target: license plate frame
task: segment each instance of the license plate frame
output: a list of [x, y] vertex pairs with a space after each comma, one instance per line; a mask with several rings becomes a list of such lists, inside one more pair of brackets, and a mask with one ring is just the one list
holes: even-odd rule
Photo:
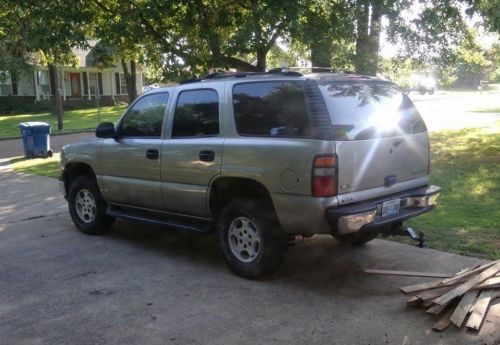
[[393, 199], [382, 203], [381, 216], [384, 217], [392, 215], [397, 214], [400, 212], [401, 198], [396, 198], [398, 199]]

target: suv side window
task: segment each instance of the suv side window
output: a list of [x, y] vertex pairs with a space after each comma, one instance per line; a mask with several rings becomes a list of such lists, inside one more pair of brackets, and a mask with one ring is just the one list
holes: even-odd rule
[[160, 137], [164, 115], [168, 98], [168, 93], [154, 93], [156, 94], [147, 95], [142, 98], [133, 105], [124, 116], [120, 124], [119, 131], [119, 135], [127, 137]]
[[199, 90], [194, 90], [182, 91], [179, 95], [177, 102], [173, 121], [172, 138], [214, 136], [219, 134], [219, 97], [217, 91], [210, 89], [203, 89]]
[[238, 84], [233, 87], [233, 106], [237, 132], [241, 135], [250, 136], [293, 137], [311, 137], [311, 129], [302, 81], [273, 81], [271, 82], [255, 82]]

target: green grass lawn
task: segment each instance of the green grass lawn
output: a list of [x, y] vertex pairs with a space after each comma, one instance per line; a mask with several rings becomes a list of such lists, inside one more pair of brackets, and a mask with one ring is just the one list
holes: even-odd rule
[[442, 191], [437, 208], [431, 212], [406, 222], [405, 225], [424, 232], [430, 247], [469, 255], [478, 256], [494, 259], [500, 259], [500, 123], [495, 128], [483, 129], [470, 129], [438, 132], [431, 135], [432, 157], [431, 183], [442, 187]]
[[477, 112], [494, 113], [500, 113], [500, 106], [496, 107], [486, 108], [478, 108], [473, 110], [473, 112]]
[[10, 162], [14, 171], [22, 173], [33, 174], [51, 177], [56, 178], [60, 175], [60, 153], [56, 153], [50, 158], [46, 158], [26, 159], [22, 157], [18, 157], [10, 159]]
[[[52, 126], [52, 133], [58, 133], [57, 128], [57, 117], [49, 113], [42, 113], [40, 114], [26, 114], [16, 115], [0, 116], [0, 138], [20, 136], [19, 124], [23, 122], [36, 121], [40, 121], [50, 123]], [[63, 131], [75, 131], [91, 129], [95, 129], [99, 123], [98, 121], [97, 108], [89, 108], [91, 109], [69, 110], [64, 112], [64, 127]], [[126, 108], [127, 107], [124, 105], [101, 107], [100, 114], [101, 122], [115, 122], [123, 113]]]
[[[442, 191], [437, 208], [431, 212], [406, 222], [405, 225], [424, 232], [429, 246], [433, 248], [492, 259], [500, 259], [500, 123], [494, 128], [436, 132], [431, 135], [432, 149], [432, 159], [431, 182], [442, 187]], [[50, 159], [33, 159], [15, 158], [11, 160], [15, 171], [54, 177], [59, 176], [59, 154]], [[392, 239], [409, 243], [404, 237], [393, 237]]]

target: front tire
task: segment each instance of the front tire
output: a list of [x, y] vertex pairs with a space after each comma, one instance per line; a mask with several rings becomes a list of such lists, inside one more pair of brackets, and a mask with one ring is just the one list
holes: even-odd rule
[[106, 215], [106, 203], [102, 197], [95, 179], [86, 175], [76, 177], [70, 184], [68, 194], [68, 204], [71, 217], [74, 223], [81, 232], [90, 235], [99, 235], [111, 228], [115, 219]]
[[240, 199], [231, 202], [223, 209], [217, 223], [217, 229], [219, 240], [219, 245], [225, 262], [233, 272], [240, 276], [247, 278], [257, 278], [268, 275], [276, 271], [285, 260], [287, 248], [287, 239], [282, 233], [278, 222], [272, 211], [257, 201], [253, 200]]

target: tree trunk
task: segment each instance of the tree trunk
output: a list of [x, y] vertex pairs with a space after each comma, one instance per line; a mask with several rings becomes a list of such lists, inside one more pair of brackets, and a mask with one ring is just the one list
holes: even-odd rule
[[356, 73], [372, 75], [376, 75], [378, 68], [378, 54], [380, 37], [381, 19], [382, 15], [377, 1], [361, 0], [358, 3], [356, 23], [357, 23], [356, 50], [354, 61]]
[[266, 70], [266, 65], [267, 51], [263, 50], [261, 50], [257, 52], [257, 71], [261, 72], [265, 72]]
[[50, 79], [52, 83], [51, 85], [51, 89], [53, 93], [53, 103], [54, 105], [53, 112], [57, 117], [58, 127], [58, 131], [63, 131], [63, 103], [60, 86], [59, 79], [58, 71], [56, 66], [52, 64], [48, 64], [49, 73]]
[[320, 40], [314, 41], [310, 43], [311, 57], [311, 63], [313, 67], [324, 67], [331, 68], [332, 50], [332, 43], [327, 39], [322, 39]]
[[121, 59], [121, 62], [124, 73], [129, 99], [128, 103], [130, 104], [137, 98], [136, 75], [136, 62], [133, 60], [130, 61], [130, 73], [128, 67], [128, 66], [125, 60], [126, 59]]

